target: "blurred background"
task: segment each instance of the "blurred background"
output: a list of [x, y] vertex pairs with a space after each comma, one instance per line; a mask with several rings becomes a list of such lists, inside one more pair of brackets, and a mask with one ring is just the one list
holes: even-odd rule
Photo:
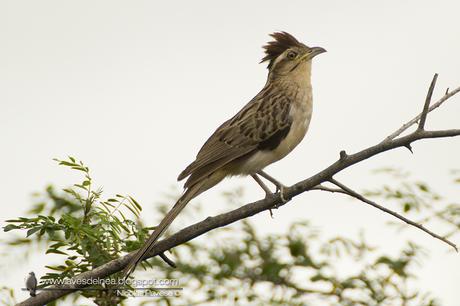
[[[267, 168], [267, 172], [288, 185], [310, 176], [337, 160], [340, 149], [352, 153], [378, 142], [421, 111], [428, 86], [435, 72], [440, 73], [433, 100], [437, 100], [447, 89], [460, 86], [460, 28], [457, 15], [460, 5], [457, 1], [352, 1], [236, 1], [228, 2], [204, 1], [135, 1], [1, 1], [0, 9], [0, 110], [2, 221], [22, 215], [30, 206], [32, 193], [51, 183], [61, 188], [75, 182], [77, 176], [56, 166], [52, 159], [56, 157], [76, 156], [91, 167], [92, 175], [108, 194], [129, 193], [144, 206], [142, 217], [146, 223], [153, 222], [154, 203], [166, 193], [181, 187], [175, 178], [194, 158], [200, 147], [217, 126], [245, 105], [265, 84], [267, 69], [258, 63], [263, 56], [262, 48], [273, 31], [287, 31], [309, 46], [323, 46], [328, 52], [315, 59], [313, 67], [314, 110], [309, 132], [299, 147], [285, 159]], [[448, 246], [413, 228], [398, 233], [383, 226], [393, 218], [377, 210], [339, 195], [310, 192], [297, 197], [288, 205], [274, 212], [274, 220], [265, 212], [251, 218], [260, 233], [284, 233], [292, 222], [307, 218], [327, 236], [342, 234], [353, 235], [363, 231], [370, 242], [388, 253], [397, 252], [409, 238], [429, 250], [430, 257], [417, 270], [421, 290], [429, 290], [446, 305], [457, 305], [460, 276], [459, 256], [451, 251]], [[388, 177], [373, 174], [372, 170], [384, 167], [404, 169], [453, 201], [459, 197], [459, 188], [451, 184], [450, 170], [459, 168], [460, 140], [455, 138], [419, 142], [413, 145], [414, 155], [404, 148], [388, 152], [349, 168], [336, 177], [356, 190], [371, 190], [390, 183]], [[243, 186], [245, 191], [241, 202], [255, 201], [265, 195], [250, 178], [231, 178], [198, 198], [204, 209], [192, 217], [191, 223], [228, 210], [219, 196], [224, 192]], [[32, 270], [39, 275], [44, 273], [47, 257], [42, 253], [21, 262], [13, 261], [15, 249], [10, 249], [8, 258], [1, 258], [0, 283], [16, 289], [23, 286], [23, 278]], [[428, 116], [427, 129], [459, 128], [460, 98], [456, 97]], [[17, 291], [18, 297], [24, 298], [28, 293]]]

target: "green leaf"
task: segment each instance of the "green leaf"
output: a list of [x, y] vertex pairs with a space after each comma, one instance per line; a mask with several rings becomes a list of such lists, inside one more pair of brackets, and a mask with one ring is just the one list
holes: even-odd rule
[[64, 161], [59, 161], [59, 165], [62, 165], [72, 167], [79, 166], [78, 164], [70, 162]]
[[72, 169], [84, 172], [88, 172], [88, 168], [87, 167], [83, 167], [78, 165], [74, 166], [71, 166], [71, 170]]
[[[4, 232], [7, 232], [15, 229], [19, 229], [22, 227], [12, 224], [8, 224], [10, 225], [5, 225], [7, 226], [3, 227]], [[13, 220], [14, 221], [9, 220], [6, 222], [17, 222]]]
[[48, 249], [46, 252], [46, 254], [52, 253], [55, 254], [68, 255], [68, 254], [62, 251], [55, 249]]
[[142, 211], [142, 207], [141, 206], [133, 197], [129, 196], [129, 198], [133, 204], [137, 207], [139, 211]]
[[46, 268], [57, 271], [63, 271], [67, 268], [66, 267], [61, 265], [59, 266], [47, 266], [49, 265], [45, 266]]
[[43, 212], [43, 211], [45, 207], [46, 203], [42, 202], [43, 203], [39, 203], [34, 206], [29, 212], [31, 214], [35, 215], [40, 213]]
[[54, 244], [53, 244], [48, 248], [53, 249], [57, 249], [61, 247], [66, 245], [66, 243], [64, 242], [58, 242]]
[[420, 190], [424, 192], [428, 192], [428, 190], [429, 190], [427, 185], [423, 183], [418, 183], [416, 184]]
[[31, 240], [26, 238], [22, 239], [17, 239], [13, 241], [7, 243], [11, 246], [16, 246], [20, 245], [29, 244], [31, 243]]
[[404, 203], [403, 210], [405, 213], [410, 211], [411, 207], [412, 206], [408, 203]]
[[36, 227], [29, 229], [27, 232], [26, 237], [28, 237], [35, 233], [36, 232], [42, 230], [40, 229], [44, 229], [41, 227]]
[[86, 191], [88, 191], [87, 187], [83, 185], [78, 184], [74, 184], [74, 186], [82, 189]]
[[7, 220], [4, 222], [13, 223], [17, 223], [28, 222], [29, 219], [27, 218], [20, 218], [18, 219], [13, 219]]
[[137, 217], [139, 217], [138, 213], [132, 208], [128, 205], [125, 203], [122, 204], [127, 208]]

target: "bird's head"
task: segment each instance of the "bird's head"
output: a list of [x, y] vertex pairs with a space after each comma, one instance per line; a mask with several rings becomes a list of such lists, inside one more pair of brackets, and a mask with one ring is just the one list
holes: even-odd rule
[[29, 272], [30, 277], [31, 276], [35, 276], [34, 272]]
[[268, 61], [268, 67], [270, 74], [275, 77], [278, 76], [288, 76], [291, 74], [305, 73], [311, 66], [311, 60], [317, 55], [327, 51], [321, 47], [309, 47], [299, 41], [289, 33], [285, 32], [276, 32], [269, 35], [275, 39], [269, 42], [263, 47], [265, 50], [265, 56], [260, 63]]

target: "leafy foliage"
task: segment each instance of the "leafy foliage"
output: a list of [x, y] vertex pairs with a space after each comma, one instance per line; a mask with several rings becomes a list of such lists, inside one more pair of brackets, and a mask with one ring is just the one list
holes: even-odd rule
[[[151, 269], [136, 272], [136, 278], [143, 279], [179, 279], [184, 289], [182, 296], [173, 298], [138, 299], [141, 305], [154, 303], [160, 305], [214, 305], [218, 303], [237, 305], [437, 305], [437, 301], [416, 288], [416, 267], [426, 255], [420, 247], [410, 242], [396, 256], [383, 253], [367, 242], [363, 234], [354, 239], [339, 236], [328, 239], [321, 237], [320, 231], [306, 221], [292, 224], [286, 233], [261, 235], [248, 219], [238, 224], [208, 233], [205, 239], [195, 239], [172, 250], [178, 269], [172, 269], [156, 257], [144, 263]], [[13, 238], [7, 243], [13, 247], [28, 246], [33, 243], [40, 243], [46, 246], [46, 253], [62, 257], [59, 264], [46, 266], [50, 271], [40, 279], [41, 287], [47, 286], [46, 280], [67, 279], [105, 263], [139, 247], [147, 237], [151, 228], [143, 227], [138, 219], [141, 207], [132, 197], [119, 195], [102, 200], [102, 189], [94, 189], [89, 169], [81, 162], [69, 156], [68, 160], [58, 160], [58, 164], [83, 173], [83, 181], [59, 192], [50, 186], [26, 216], [7, 221], [4, 231], [20, 230], [25, 231], [26, 238]], [[423, 215], [423, 222], [435, 220], [449, 224], [451, 236], [459, 232], [460, 220], [459, 205], [453, 204], [439, 205], [442, 200], [427, 184], [410, 181], [406, 175], [393, 169], [379, 171], [390, 175], [397, 186], [388, 186], [366, 193], [370, 196], [398, 203], [400, 209], [415, 216]], [[82, 296], [92, 299], [96, 305], [124, 304], [123, 297], [117, 296], [112, 291], [90, 290], [71, 295], [75, 304]], [[14, 292], [7, 288], [1, 288], [1, 304], [8, 305], [15, 303]], [[229, 205], [239, 205], [242, 189], [224, 195]], [[159, 220], [165, 214], [168, 204], [162, 203], [157, 206]], [[195, 204], [187, 211], [200, 210], [200, 205]], [[128, 215], [134, 215], [136, 222], [130, 220]]]
[[[412, 287], [416, 278], [413, 272], [424, 255], [423, 249], [411, 242], [396, 256], [383, 254], [365, 240], [363, 236], [356, 239], [337, 237], [329, 239], [322, 239], [317, 229], [307, 222], [293, 223], [285, 234], [259, 235], [250, 221], [244, 220], [241, 225], [221, 232], [217, 231], [209, 232], [206, 241], [196, 240], [173, 250], [178, 268], [173, 271], [163, 264], [145, 272], [158, 278], [180, 279], [186, 290], [182, 297], [171, 300], [163, 299], [161, 305], [215, 305], [216, 302], [231, 305], [416, 305], [438, 305], [436, 301], [428, 295]], [[348, 269], [343, 266], [353, 267]]]
[[[44, 200], [36, 203], [28, 213], [35, 217], [22, 217], [12, 220], [6, 220], [9, 224], [3, 228], [5, 232], [18, 229], [26, 230], [26, 239], [18, 239], [8, 242], [11, 246], [31, 244], [34, 240], [44, 241], [47, 247], [46, 254], [58, 254], [64, 257], [60, 265], [47, 265], [49, 272], [41, 278], [40, 287], [47, 287], [54, 281], [67, 279], [83, 272], [88, 271], [139, 247], [141, 242], [145, 240], [149, 228], [143, 228], [125, 216], [128, 212], [138, 218], [142, 207], [130, 196], [123, 196], [118, 194], [105, 200], [101, 199], [103, 189], [94, 190], [89, 168], [72, 157], [67, 160], [55, 160], [61, 165], [83, 173], [83, 181], [65, 189], [61, 193], [57, 193], [51, 186], [46, 189]], [[120, 298], [112, 295], [107, 295], [101, 291], [92, 290], [82, 292], [83, 296], [94, 298], [98, 305], [109, 305], [120, 302]], [[97, 301], [103, 295], [103, 300]]]

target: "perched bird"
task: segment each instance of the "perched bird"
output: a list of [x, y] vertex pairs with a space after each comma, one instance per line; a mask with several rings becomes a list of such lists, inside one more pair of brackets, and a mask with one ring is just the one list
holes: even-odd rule
[[212, 134], [199, 151], [195, 159], [178, 177], [178, 181], [188, 177], [184, 185], [185, 191], [154, 231], [142, 248], [138, 250], [123, 272], [125, 280], [133, 272], [136, 266], [153, 247], [156, 242], [190, 200], [219, 183], [224, 177], [240, 175], [251, 175], [267, 194], [271, 194], [270, 189], [264, 184], [259, 175], [272, 182], [278, 189], [283, 199], [283, 185], [261, 170], [267, 166], [283, 158], [295, 148], [304, 137], [308, 129], [312, 114], [312, 98], [311, 75], [312, 58], [327, 51], [320, 47], [308, 47], [287, 32], [276, 32], [270, 35], [274, 40], [269, 42], [264, 46], [265, 56], [261, 62], [268, 62], [268, 77], [265, 86], [252, 100], [230, 119], [226, 121]]
[[25, 282], [26, 288], [29, 291], [30, 295], [30, 296], [35, 297], [36, 295], [37, 280], [35, 276], [34, 272], [30, 272], [27, 277]]

